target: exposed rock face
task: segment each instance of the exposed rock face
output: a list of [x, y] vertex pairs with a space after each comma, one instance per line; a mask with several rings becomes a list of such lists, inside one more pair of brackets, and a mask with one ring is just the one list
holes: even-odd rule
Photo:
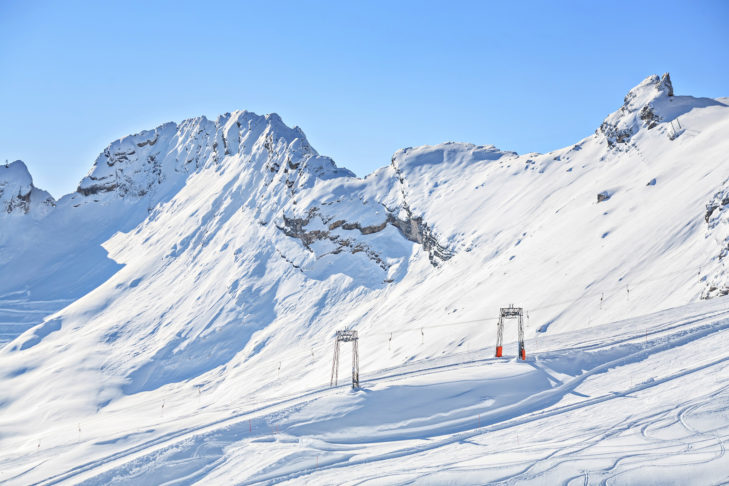
[[[724, 211], [729, 203], [729, 193], [726, 191], [718, 191], [710, 202], [706, 204], [706, 212], [704, 218], [711, 228], [715, 227], [719, 223], [720, 213]], [[716, 209], [719, 209], [719, 213], [713, 214]]]
[[[389, 270], [390, 266], [382, 252], [369, 243], [367, 236], [382, 232], [390, 225], [398, 230], [402, 237], [409, 241], [420, 245], [429, 255], [430, 262], [434, 266], [452, 257], [453, 253], [439, 244], [428, 225], [424, 223], [420, 217], [415, 217], [406, 209], [407, 218], [401, 219], [392, 212], [388, 211], [381, 223], [366, 225], [356, 221], [348, 221], [324, 215], [317, 206], [309, 209], [307, 215], [302, 218], [282, 216], [283, 224], [277, 226], [283, 233], [290, 237], [299, 239], [307, 250], [314, 253], [313, 245], [317, 242], [325, 240], [333, 244], [334, 248], [328, 251], [327, 254], [338, 254], [342, 252], [348, 252], [354, 254], [362, 252], [385, 271]], [[315, 218], [320, 220], [321, 224], [314, 223]], [[357, 231], [357, 235], [351, 235], [350, 231]]]
[[35, 187], [30, 174], [24, 163], [18, 160], [6, 165], [0, 165], [0, 215], [27, 214], [31, 213], [35, 216], [44, 216], [51, 207], [55, 206], [55, 201], [49, 193]]
[[609, 147], [613, 147], [617, 144], [624, 144], [628, 142], [635, 132], [632, 127], [620, 129], [617, 124], [612, 124], [604, 121], [598, 129], [599, 133], [605, 136]]
[[[323, 217], [317, 207], [310, 209], [307, 218], [291, 218], [283, 216], [283, 225], [277, 227], [287, 236], [299, 239], [307, 250], [313, 253], [312, 245], [318, 241], [327, 240], [336, 246], [326, 253], [331, 254], [338, 254], [342, 252], [348, 252], [352, 254], [363, 252], [374, 262], [384, 270], [388, 270], [390, 265], [385, 262], [379, 252], [372, 248], [365, 242], [345, 234], [337, 230], [343, 230], [347, 231], [358, 230], [361, 235], [369, 235], [382, 231], [388, 225], [386, 221], [379, 225], [371, 226], [362, 226], [358, 223], [352, 223], [341, 220], [331, 222], [331, 218]], [[327, 229], [306, 229], [314, 217], [320, 217], [325, 224], [329, 223]]]
[[309, 184], [313, 178], [325, 178], [353, 175], [349, 170], [337, 168], [331, 159], [321, 156], [311, 147], [300, 128], [288, 128], [276, 114], [261, 116], [244, 110], [220, 116], [215, 122], [201, 117], [186, 120], [180, 123], [166, 123], [156, 128], [125, 137], [114, 142], [100, 154], [90, 172], [79, 184], [77, 192], [84, 196], [112, 193], [123, 198], [139, 198], [160, 193], [183, 182], [187, 175], [203, 167], [218, 164], [224, 156], [237, 156], [248, 161], [257, 172], [264, 174], [265, 186], [278, 179], [293, 195], [297, 186]]
[[661, 77], [657, 87], [658, 90], [664, 92], [668, 96], [674, 96], [673, 88], [669, 73], [664, 73]]
[[644, 123], [649, 130], [655, 127], [661, 119], [655, 113], [650, 105], [646, 105], [641, 109], [640, 114], [640, 118]]
[[407, 206], [403, 208], [407, 215], [407, 219], [401, 219], [396, 217], [392, 213], [388, 214], [387, 223], [391, 224], [399, 230], [402, 235], [410, 241], [420, 244], [429, 255], [430, 262], [434, 267], [438, 266], [441, 262], [446, 261], [453, 256], [453, 252], [440, 244], [437, 240], [430, 227], [423, 221], [421, 217], [414, 217]]
[[[424, 250], [428, 252], [430, 263], [435, 267], [441, 262], [446, 261], [453, 256], [453, 252], [449, 250], [439, 243], [436, 236], [433, 231], [426, 222], [424, 222], [422, 217], [414, 216], [411, 208], [408, 202], [405, 177], [398, 162], [397, 154], [391, 158], [391, 166], [396, 174], [399, 185], [399, 189], [402, 200], [400, 214], [404, 213], [405, 218], [395, 216], [396, 211], [389, 211], [388, 217], [388, 221], [400, 230], [401, 233], [409, 240], [422, 245]], [[407, 151], [401, 151], [402, 154]]]
[[[466, 144], [447, 143], [436, 146], [398, 151], [393, 157], [390, 166], [365, 179], [338, 179], [336, 184], [327, 185], [317, 197], [303, 200], [285, 208], [283, 213], [277, 219], [276, 227], [289, 237], [298, 239], [310, 255], [310, 261], [297, 260], [291, 255], [281, 255], [284, 259], [303, 271], [316, 266], [317, 261], [325, 261], [333, 255], [347, 253], [365, 256], [388, 275], [382, 278], [386, 283], [397, 278], [410, 259], [413, 245], [427, 252], [430, 263], [434, 268], [454, 256], [453, 250], [441, 242], [437, 232], [427, 221], [429, 203], [425, 205], [420, 188], [425, 187], [419, 180], [416, 185], [418, 192], [409, 194], [407, 178], [420, 179], [430, 168], [448, 164], [450, 157], [463, 157], [463, 163], [470, 164], [477, 160], [496, 160], [506, 154], [492, 147], [483, 147]], [[367, 262], [360, 259], [357, 264], [367, 266]], [[414, 200], [417, 210], [411, 205]]]
[[596, 135], [604, 137], [609, 147], [615, 148], [628, 143], [641, 127], [653, 130], [662, 120], [655, 107], [656, 102], [673, 96], [673, 89], [669, 74], [665, 73], [660, 78], [656, 75], [650, 76], [630, 91], [625, 97], [623, 106], [617, 111], [608, 116], [596, 131]]
[[727, 268], [727, 264], [726, 257], [729, 253], [729, 189], [724, 189], [717, 192], [714, 196], [706, 205], [706, 210], [704, 218], [707, 225], [706, 238], [714, 238], [718, 247], [718, 252], [717, 257], [721, 264], [720, 268], [711, 275], [707, 276], [705, 288], [702, 293], [702, 298], [705, 299], [729, 294], [729, 272]]
[[160, 184], [164, 179], [158, 159], [161, 154], [155, 150], [155, 146], [161, 137], [168, 139], [173, 131], [177, 128], [176, 124], [170, 123], [149, 131], [145, 131], [121, 139], [111, 144], [100, 154], [90, 172], [79, 184], [77, 192], [85, 196], [97, 195], [102, 193], [117, 192], [121, 196], [133, 196], [140, 197], [145, 195], [152, 189], [155, 184]]

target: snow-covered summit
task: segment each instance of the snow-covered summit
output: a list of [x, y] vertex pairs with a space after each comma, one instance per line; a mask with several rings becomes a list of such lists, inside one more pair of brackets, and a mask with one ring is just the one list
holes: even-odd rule
[[671, 139], [677, 138], [684, 130], [678, 118], [694, 109], [722, 105], [720, 101], [708, 98], [697, 98], [690, 96], [675, 96], [672, 82], [669, 73], [665, 73], [661, 76], [653, 75], [646, 78], [639, 84], [628, 92], [620, 109], [609, 115], [595, 132], [599, 137], [607, 142], [608, 147], [613, 149], [624, 150], [631, 146], [634, 136], [641, 131], [648, 131], [655, 130]]
[[34, 217], [42, 217], [56, 204], [50, 193], [35, 187], [26, 165], [20, 159], [11, 163], [0, 166], [0, 217], [6, 215], [29, 214]]
[[624, 99], [624, 103], [619, 110], [607, 116], [596, 132], [604, 137], [610, 147], [620, 144], [627, 144], [633, 135], [641, 128], [653, 129], [663, 119], [656, 108], [673, 97], [673, 88], [669, 73], [665, 73], [660, 77], [656, 75], [652, 75], [646, 78], [638, 85], [630, 90]]
[[311, 177], [323, 179], [342, 176], [354, 176], [351, 172], [337, 167], [330, 158], [320, 156], [310, 145], [301, 129], [287, 127], [276, 113], [262, 116], [246, 111], [238, 111], [223, 115], [212, 121], [203, 116], [185, 120], [178, 124], [172, 122], [114, 141], [100, 154], [87, 176], [82, 179], [77, 190], [80, 195], [97, 197], [110, 192], [119, 197], [137, 199], [145, 197], [155, 201], [171, 190], [176, 191], [189, 174], [208, 166], [216, 166], [225, 157], [236, 157], [270, 179], [279, 179], [291, 189], [308, 184]]

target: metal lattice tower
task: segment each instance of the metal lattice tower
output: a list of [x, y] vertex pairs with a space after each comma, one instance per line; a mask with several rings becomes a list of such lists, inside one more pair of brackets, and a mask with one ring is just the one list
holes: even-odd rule
[[333, 362], [330, 386], [336, 386], [338, 379], [339, 358], [340, 342], [352, 342], [352, 387], [355, 389], [359, 388], [359, 368], [358, 345], [358, 334], [356, 330], [342, 330], [336, 332]]
[[514, 318], [518, 319], [518, 332], [519, 352], [519, 356], [522, 360], [526, 359], [524, 340], [523, 319], [523, 309], [514, 307], [512, 304], [508, 308], [500, 308], [500, 315], [497, 327], [496, 357], [502, 357], [503, 347], [503, 335], [504, 321], [505, 319]]

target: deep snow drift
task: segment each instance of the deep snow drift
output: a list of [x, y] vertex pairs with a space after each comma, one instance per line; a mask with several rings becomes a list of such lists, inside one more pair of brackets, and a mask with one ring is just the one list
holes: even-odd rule
[[[724, 260], [729, 239], [729, 111], [727, 101], [674, 95], [669, 77], [650, 76], [628, 93], [621, 108], [606, 118], [594, 135], [554, 153], [518, 155], [488, 146], [453, 143], [398, 150], [389, 165], [361, 179], [314, 151], [299, 128], [287, 128], [278, 116], [241, 112], [168, 124], [113, 142], [99, 157], [76, 191], [55, 201], [34, 187], [22, 163], [0, 177], [0, 201], [10, 209], [0, 216], [0, 326], [7, 343], [0, 351], [0, 479], [20, 484], [36, 482], [225, 483], [290, 480], [326, 484], [362, 481], [479, 483], [502, 480], [564, 481], [616, 479], [629, 482], [725, 479], [726, 385], [720, 378], [727, 365], [725, 299], [729, 284]], [[364, 390], [328, 389], [333, 332], [346, 327], [358, 330]], [[527, 362], [492, 358], [498, 308], [514, 302], [527, 310]], [[515, 339], [515, 330], [507, 326], [507, 344]]]

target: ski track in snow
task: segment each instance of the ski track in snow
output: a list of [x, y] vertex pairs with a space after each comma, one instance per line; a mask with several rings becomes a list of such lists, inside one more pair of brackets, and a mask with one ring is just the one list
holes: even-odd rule
[[[559, 405], [564, 397], [575, 392], [583, 381], [614, 368], [640, 362], [653, 355], [690, 344], [718, 333], [729, 336], [729, 311], [703, 313], [682, 322], [664, 323], [649, 329], [650, 340], [639, 345], [639, 351], [631, 352], [635, 343], [643, 340], [645, 335], [643, 331], [615, 336], [599, 345], [589, 339], [573, 348], [542, 353], [525, 364], [539, 370], [539, 362], [589, 350], [627, 348], [618, 358], [602, 363], [552, 388], [505, 407], [481, 415], [483, 427], [472, 427], [475, 416], [470, 416], [457, 425], [442, 427], [437, 424], [419, 433], [417, 437], [407, 437], [407, 433], [388, 440], [429, 439], [427, 444], [399, 449], [381, 454], [369, 455], [364, 459], [357, 459], [358, 452], [343, 454], [337, 459], [320, 462], [317, 468], [307, 467], [293, 473], [260, 475], [241, 482], [245, 484], [290, 480], [332, 469], [365, 465], [424, 453], [497, 431], [549, 420], [576, 410], [588, 408], [608, 401], [628, 398], [632, 395], [692, 374], [729, 362], [729, 354], [698, 366], [689, 367], [668, 375], [653, 377], [643, 383], [565, 405]], [[273, 402], [237, 413], [232, 417], [160, 437], [78, 467], [61, 475], [49, 478], [35, 484], [58, 484], [90, 476], [90, 483], [102, 483], [114, 478], [115, 473], [135, 469], [129, 462], [138, 463], [143, 470], [145, 465], [155, 464], [154, 456], [173, 451], [185, 461], [196, 463], [199, 459], [199, 449], [212, 442], [234, 442], [245, 436], [251, 417], [258, 426], [269, 417], [295, 408], [337, 391], [324, 387], [297, 396]], [[549, 459], [553, 469], [582, 451], [588, 450], [608, 438], [632, 429], [640, 429], [642, 436], [653, 442], [646, 429], [670, 417], [673, 421], [669, 425], [680, 424], [693, 436], [692, 449], [696, 453], [715, 444], [719, 449], [717, 459], [724, 456], [724, 441], [719, 435], [693, 430], [686, 425], [686, 415], [717, 397], [729, 397], [729, 384], [709, 394], [668, 410], [612, 427], [582, 441], [579, 449], [571, 446], [556, 450], [544, 449], [541, 453], [546, 455], [539, 462]], [[410, 376], [425, 376], [456, 368], [466, 376], [470, 367], [489, 366], [501, 361], [495, 358], [483, 358], [446, 365], [419, 363], [416, 369], [399, 373], [388, 371], [377, 373], [363, 380], [363, 387], [405, 379]], [[221, 455], [210, 456], [210, 464], [196, 464], [197, 472], [180, 479], [185, 483], [200, 479], [224, 461], [220, 445]], [[530, 472], [537, 466], [535, 461], [510, 478], [522, 480], [539, 479], [540, 475]], [[378, 442], [378, 437], [333, 443], [330, 448]], [[654, 449], [675, 447], [676, 443], [656, 439]], [[612, 468], [599, 473], [607, 478], [621, 461], [629, 460], [632, 456], [618, 458]], [[275, 440], [273, 436], [258, 434], [248, 441]], [[94, 478], [94, 471], [100, 469], [102, 476]], [[295, 440], [288, 436], [283, 440]], [[528, 442], [522, 448], [529, 448]]]
[[40, 323], [48, 316], [59, 310], [72, 302], [68, 299], [38, 300], [10, 299], [4, 299], [0, 298], [0, 346], [10, 341], [23, 332]]

